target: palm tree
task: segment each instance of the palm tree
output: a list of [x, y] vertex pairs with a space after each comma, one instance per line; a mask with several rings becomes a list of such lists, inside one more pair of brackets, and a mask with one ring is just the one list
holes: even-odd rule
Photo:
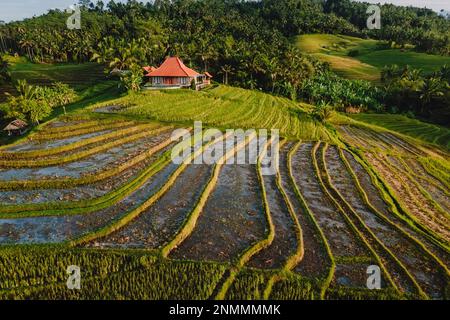
[[382, 81], [387, 83], [391, 82], [394, 78], [398, 77], [401, 73], [400, 69], [398, 65], [394, 64], [395, 65], [385, 66], [383, 69], [381, 73], [381, 77]]
[[20, 47], [25, 50], [27, 55], [30, 60], [33, 60], [34, 55], [34, 51], [33, 48], [34, 44], [32, 40], [26, 38], [19, 41], [19, 43]]
[[274, 57], [269, 59], [267, 56], [263, 55], [262, 58], [265, 68], [265, 73], [269, 75], [271, 79], [271, 83], [272, 87], [271, 92], [273, 93], [275, 89], [276, 80], [280, 74], [280, 68], [278, 62], [278, 60]]
[[424, 114], [425, 112], [425, 107], [431, 102], [433, 98], [443, 96], [444, 94], [443, 89], [443, 84], [441, 80], [437, 78], [432, 77], [426, 79], [421, 90], [420, 98], [421, 102], [421, 113]]
[[413, 81], [417, 81], [422, 79], [421, 70], [419, 69], [409, 69], [405, 74], [405, 76], [408, 80]]
[[11, 79], [10, 74], [8, 70], [9, 64], [7, 60], [4, 60], [0, 55], [0, 84], [5, 82], [9, 82]]
[[450, 84], [450, 65], [445, 64], [447, 65], [442, 66], [438, 73], [440, 78], [441, 78], [445, 80]]
[[29, 84], [28, 83], [26, 80], [18, 80], [17, 83], [16, 88], [18, 92], [24, 99], [29, 100], [33, 99], [35, 96], [36, 91], [34, 86]]
[[4, 32], [5, 31], [1, 30], [2, 24], [0, 20], [0, 52], [6, 52], [7, 50], [6, 45], [4, 39]]
[[223, 81], [224, 84], [228, 85], [229, 75], [230, 74], [234, 71], [234, 69], [231, 65], [227, 64], [222, 66], [221, 65], [221, 70], [224, 76]]

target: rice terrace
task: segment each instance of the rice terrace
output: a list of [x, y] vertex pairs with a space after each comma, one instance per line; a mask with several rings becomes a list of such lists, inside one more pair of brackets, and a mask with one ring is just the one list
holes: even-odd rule
[[[335, 22], [321, 30], [301, 13], [286, 26], [267, 13], [291, 9], [287, 1], [230, 2], [197, 0], [190, 5], [180, 1], [161, 6], [133, 2], [82, 7], [81, 12], [89, 28], [69, 31], [62, 25], [68, 14], [58, 10], [30, 19], [0, 25], [0, 59], [5, 69], [0, 82], [0, 123], [4, 129], [0, 138], [0, 299], [149, 300], [376, 300], [419, 299], [448, 300], [450, 296], [450, 111], [448, 47], [424, 48], [422, 42], [408, 34], [396, 42], [383, 33], [368, 33], [344, 12], [328, 4], [335, 1], [312, 1], [308, 8]], [[77, 266], [81, 273], [81, 286], [76, 290], [68, 289], [68, 266]], [[79, 52], [64, 42], [65, 36], [75, 40], [76, 31], [85, 34]], [[242, 35], [228, 36], [242, 26], [232, 23], [242, 15], [251, 20]], [[449, 20], [429, 11], [432, 28], [450, 25]], [[397, 11], [422, 19], [419, 9], [388, 6], [387, 10]], [[116, 21], [137, 21], [138, 27], [124, 30], [124, 25], [104, 22], [104, 14]], [[39, 36], [54, 39], [51, 50], [29, 40]], [[407, 53], [415, 60], [407, 66], [397, 65], [394, 56]], [[191, 25], [191, 17], [202, 16], [207, 27]], [[173, 154], [189, 154], [179, 162], [173, 161]], [[380, 62], [381, 51], [390, 51], [386, 61]], [[214, 155], [218, 162], [197, 161]], [[238, 162], [238, 153], [253, 161]], [[240, 140], [231, 129], [247, 134]], [[163, 28], [171, 20], [172, 34]], [[56, 26], [50, 31], [43, 25], [47, 22]], [[217, 41], [207, 29], [217, 30]], [[104, 37], [96, 39], [95, 26]], [[276, 48], [265, 47], [273, 39]], [[140, 14], [127, 20], [132, 11]], [[380, 282], [370, 280], [378, 273]], [[351, 49], [360, 51], [349, 57]]]

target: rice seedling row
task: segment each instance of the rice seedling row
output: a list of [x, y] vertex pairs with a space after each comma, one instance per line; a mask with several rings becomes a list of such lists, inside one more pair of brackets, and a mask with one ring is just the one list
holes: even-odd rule
[[239, 273], [234, 280], [227, 292], [225, 299], [228, 300], [263, 300], [264, 298], [266, 285], [272, 275], [269, 273], [259, 271], [246, 268]]
[[259, 125], [264, 119], [265, 115], [263, 106], [267, 103], [267, 100], [270, 100], [271, 96], [264, 96], [260, 99], [260, 103], [259, 106], [257, 110], [253, 116], [252, 119], [249, 120], [244, 124], [248, 127], [252, 128], [263, 127]]
[[280, 154], [279, 175], [281, 187], [285, 193], [288, 200], [292, 206], [294, 213], [298, 220], [302, 233], [303, 253], [301, 261], [295, 266], [293, 270], [301, 275], [313, 278], [326, 277], [329, 269], [329, 257], [327, 257], [327, 250], [324, 241], [321, 236], [320, 231], [314, 222], [314, 218], [309, 211], [305, 202], [301, 195], [297, 193], [295, 183], [291, 177], [290, 153], [295, 151], [296, 142], [289, 142], [281, 147]]
[[[226, 265], [190, 262], [186, 261], [180, 262], [161, 260], [147, 252], [135, 251], [131, 253], [127, 251], [100, 251], [73, 249], [60, 249], [52, 247], [22, 249], [11, 256], [9, 249], [1, 249], [0, 262], [18, 273], [4, 274], [2, 281], [3, 287], [0, 291], [0, 298], [36, 300], [43, 297], [75, 300], [80, 299], [118, 299], [122, 300], [141, 299], [145, 300], [182, 298], [187, 299], [207, 299], [225, 271]], [[81, 290], [67, 290], [67, 280], [66, 267], [71, 264], [79, 265], [84, 270]], [[41, 267], [38, 274], [30, 266], [35, 261], [39, 261]], [[21, 276], [22, 282], [17, 278], [17, 274]]]
[[[324, 147], [328, 146], [317, 143], [312, 152], [312, 156], [316, 174], [324, 192], [339, 211], [349, 227], [363, 244], [368, 253], [366, 256], [353, 257], [335, 256], [336, 263], [335, 276], [331, 286], [342, 285], [352, 287], [366, 287], [359, 272], [355, 273], [354, 269], [366, 270], [371, 265], [375, 264], [381, 269], [383, 277], [383, 286], [387, 288], [391, 286], [398, 290], [397, 283], [403, 279], [402, 285], [410, 285], [408, 277], [406, 280], [402, 277], [400, 272], [405, 270], [402, 267], [397, 265], [397, 260], [387, 252], [383, 252], [384, 247], [376, 238], [365, 226], [361, 219], [358, 219], [350, 206], [339, 194], [332, 184], [325, 163]], [[392, 272], [397, 282], [396, 284], [391, 275], [386, 268], [386, 263], [396, 271]], [[349, 266], [354, 265], [355, 269]], [[381, 256], [378, 254], [383, 251]]]
[[417, 178], [421, 180], [421, 181], [426, 180], [426, 185], [430, 183], [430, 188], [437, 188], [441, 192], [449, 196], [450, 194], [449, 186], [441, 181], [441, 180], [432, 175], [424, 166], [419, 159], [415, 158], [403, 158], [402, 160], [405, 164], [405, 166], [411, 174], [412, 174]]
[[[301, 234], [298, 223], [291, 215], [291, 210], [290, 204], [280, 188], [277, 180], [279, 175], [269, 175], [263, 177], [263, 181], [275, 231], [275, 236], [271, 245], [258, 253], [246, 264], [250, 267], [265, 269], [281, 269], [288, 263], [291, 257], [298, 255], [298, 247], [301, 246], [300, 241], [302, 241]], [[300, 255], [294, 263], [294, 266], [301, 257]]]
[[354, 178], [367, 203], [378, 216], [397, 228], [397, 230], [402, 231], [405, 236], [409, 236], [411, 240], [415, 241], [418, 246], [442, 266], [444, 267], [450, 263], [450, 256], [447, 250], [438, 245], [422, 230], [418, 228], [414, 225], [404, 220], [399, 210], [393, 200], [384, 189], [381, 183], [371, 171], [370, 167], [365, 167], [365, 163], [356, 156], [343, 149], [341, 156], [348, 166], [350, 171], [354, 174]]
[[[405, 267], [409, 274], [430, 297], [437, 298], [442, 298], [444, 292], [442, 284], [446, 279], [442, 269], [437, 262], [420, 249], [410, 238], [406, 237], [393, 226], [377, 216], [370, 206], [367, 205], [353, 181], [351, 174], [347, 170], [345, 163], [342, 162], [339, 152], [336, 147], [329, 147], [326, 151], [326, 164], [331, 181], [333, 185], [339, 193], [358, 215], [363, 220], [366, 227], [371, 230], [378, 240], [383, 243], [385, 249], [390, 251], [399, 261]], [[383, 249], [377, 251], [380, 256], [384, 256], [384, 254], [379, 252]], [[433, 270], [425, 274], [423, 270]], [[389, 267], [389, 263], [385, 264]]]
[[376, 139], [381, 139], [405, 152], [406, 154], [423, 155], [423, 152], [409, 143], [395, 136], [394, 134], [390, 133], [377, 133], [375, 136]]
[[109, 141], [105, 141], [96, 145], [91, 145], [90, 148], [79, 149], [75, 152], [70, 152], [66, 153], [61, 157], [40, 157], [39, 160], [12, 160], [0, 161], [0, 167], [7, 168], [28, 168], [57, 166], [60, 167], [65, 164], [72, 163], [84, 159], [89, 161], [89, 157], [101, 155], [102, 161], [105, 161], [106, 155], [112, 150], [126, 146], [135, 142], [145, 145], [145, 140], [152, 136], [163, 134], [169, 130], [169, 127], [164, 127], [156, 129], [152, 126], [150, 127], [146, 126], [141, 128], [140, 126], [141, 132], [129, 135], [120, 139], [116, 139]]
[[326, 193], [318, 174], [315, 162], [315, 153], [318, 145], [311, 143], [303, 143], [296, 149], [291, 158], [292, 172], [292, 176], [299, 193], [304, 201], [307, 209], [315, 221], [325, 242], [329, 258], [329, 273], [323, 281], [321, 292], [321, 297], [324, 297], [326, 291], [330, 285], [334, 286], [338, 285], [355, 286], [361, 287], [365, 285], [360, 281], [361, 276], [353, 277], [351, 273], [345, 275], [341, 274], [337, 279], [335, 273], [337, 265], [342, 264], [341, 260], [345, 260], [345, 264], [352, 263], [360, 257], [365, 261], [369, 259], [373, 259], [370, 251], [358, 233], [355, 233], [348, 221], [345, 220], [340, 210], [332, 201]]
[[158, 249], [172, 239], [180, 228], [189, 212], [192, 210], [202, 190], [202, 186], [206, 183], [212, 171], [212, 167], [201, 165], [189, 165], [184, 172], [179, 175], [176, 181], [167, 193], [165, 194], [147, 210], [143, 212], [135, 219], [122, 228], [104, 238], [95, 240], [93, 245], [96, 247], [109, 248], [135, 248]]
[[[231, 267], [227, 277], [221, 285], [221, 287], [217, 292], [215, 299], [222, 300], [227, 296], [229, 290], [237, 276], [242, 272], [242, 268], [250, 261], [252, 257], [271, 245], [275, 236], [275, 228], [272, 219], [263, 181], [262, 166], [262, 160], [268, 153], [268, 146], [273, 144], [275, 138], [273, 137], [265, 143], [261, 150], [258, 150], [257, 161], [257, 166], [256, 164], [258, 180], [262, 192], [263, 208], [268, 226], [268, 230], [266, 230], [264, 238], [250, 246], [241, 254], [232, 268]], [[271, 286], [267, 284], [264, 294], [264, 298], [267, 298], [270, 293]]]
[[[99, 182], [93, 182], [92, 184], [69, 188], [59, 189], [19, 190], [2, 192], [2, 196], [10, 197], [9, 201], [15, 203], [15, 205], [2, 205], [0, 212], [0, 216], [4, 218], [11, 218], [31, 216], [82, 214], [86, 214], [94, 211], [114, 204], [128, 195], [139, 187], [157, 171], [169, 164], [170, 160], [170, 155], [172, 148], [176, 142], [175, 142], [156, 152], [142, 161], [111, 177]], [[29, 201], [32, 196], [31, 203], [27, 203], [27, 201], [19, 201], [23, 198]]]
[[122, 158], [122, 163], [113, 168], [109, 168], [102, 171], [95, 172], [95, 174], [85, 175], [79, 178], [66, 178], [33, 180], [13, 181], [6, 181], [0, 182], [0, 189], [5, 190], [15, 190], [51, 188], [64, 188], [82, 185], [86, 185], [106, 179], [116, 175], [137, 164], [143, 161], [157, 152], [163, 149], [172, 143], [171, 139], [163, 141], [146, 151], [132, 157], [128, 155], [127, 159]]
[[449, 171], [450, 167], [448, 164], [444, 164], [443, 162], [439, 162], [437, 159], [420, 157], [418, 160], [420, 162], [427, 173], [432, 176], [439, 181], [448, 188], [449, 185], [450, 187], [450, 175]]
[[48, 148], [39, 150], [18, 152], [0, 152], [0, 159], [5, 160], [20, 160], [38, 158], [46, 158], [58, 156], [63, 153], [66, 155], [72, 154], [100, 144], [119, 139], [137, 132], [144, 130], [149, 130], [158, 128], [160, 126], [152, 123], [152, 124], [137, 125], [137, 126], [123, 130], [117, 130], [106, 134], [83, 140], [73, 143], [54, 148]]
[[419, 175], [413, 172], [406, 163], [401, 157], [387, 156], [386, 155], [386, 159], [392, 167], [405, 175], [408, 179], [408, 181], [411, 181], [423, 195], [425, 197], [433, 203], [436, 210], [440, 212], [445, 217], [448, 219], [450, 218], [450, 209], [449, 194], [443, 190], [437, 187], [426, 178], [426, 175]]
[[260, 98], [255, 95], [250, 95], [244, 98], [246, 99], [244, 100], [247, 105], [248, 109], [243, 112], [239, 112], [238, 116], [237, 117], [230, 115], [230, 118], [224, 120], [221, 124], [221, 126], [231, 126], [237, 121], [241, 122], [241, 123], [245, 124], [250, 117], [251, 119], [259, 106], [259, 99]]
[[[151, 196], [146, 196], [144, 201], [130, 210], [126, 211], [119, 217], [113, 220], [108, 224], [90, 233], [81, 236], [73, 240], [69, 244], [72, 246], [76, 246], [85, 245], [94, 242], [95, 247], [95, 243], [94, 240], [104, 238], [119, 230], [140, 216], [140, 215], [151, 207], [172, 188], [177, 179], [186, 169], [189, 163], [185, 161], [179, 165], [174, 164], [173, 162], [169, 164], [167, 168], [173, 168], [165, 178], [164, 182], [157, 186], [155, 186], [155, 190]], [[202, 141], [196, 141], [195, 135], [190, 141], [191, 141], [196, 143], [192, 146], [188, 143], [181, 144], [177, 150], [177, 151], [181, 152], [186, 148], [191, 148], [191, 154], [188, 159], [192, 160], [198, 157], [203, 152], [203, 148], [201, 145]], [[210, 143], [205, 146], [208, 146]]]
[[449, 146], [450, 136], [449, 129], [444, 127], [423, 122], [400, 115], [384, 114], [361, 114], [352, 116], [352, 118], [361, 121], [380, 126], [402, 134], [421, 139], [427, 142], [430, 142], [442, 146], [448, 150]]
[[[288, 136], [297, 136], [308, 139], [329, 139], [326, 128], [315, 122], [304, 113], [295, 103], [282, 100], [260, 92], [244, 90], [234, 90], [229, 96], [227, 89], [223, 91], [213, 89], [202, 92], [189, 92], [185, 91], [173, 92], [147, 92], [140, 96], [121, 98], [109, 102], [110, 106], [115, 104], [123, 107], [118, 112], [123, 115], [130, 115], [134, 117], [145, 117], [162, 121], [184, 122], [195, 120], [202, 121], [209, 126], [244, 128], [274, 128], [274, 126], [281, 126], [282, 134]], [[293, 113], [302, 114], [302, 119], [296, 119]], [[104, 106], [98, 105], [92, 108], [98, 110]], [[171, 104], [170, 108], [164, 107]], [[222, 96], [222, 92], [226, 93]]]
[[[211, 176], [205, 187], [202, 191], [200, 198], [197, 201], [189, 216], [185, 221], [182, 227], [172, 241], [169, 242], [162, 250], [162, 254], [165, 258], [184, 241], [191, 235], [197, 224], [199, 217], [204, 209], [209, 196], [216, 186], [220, 173], [221, 169], [225, 163], [231, 159], [236, 159], [236, 153], [243, 149], [245, 150], [246, 146], [251, 140], [255, 139], [255, 135], [252, 135], [242, 141], [235, 143], [233, 134], [228, 133], [222, 137], [233, 137], [233, 141], [219, 141], [221, 147], [225, 146], [225, 154], [218, 161], [215, 165]], [[206, 147], [205, 153], [210, 154], [215, 150], [213, 149], [209, 150], [210, 147]]]
[[77, 143], [82, 143], [86, 140], [88, 141], [91, 139], [109, 134], [113, 132], [112, 130], [104, 130], [106, 131], [101, 131], [73, 137], [62, 139], [50, 141], [35, 141], [27, 140], [27, 142], [21, 142], [11, 147], [7, 146], [4, 150], [11, 152], [31, 152], [35, 151], [40, 152], [49, 149], [62, 147], [66, 145]]
[[393, 170], [391, 166], [384, 161], [373, 154], [369, 153], [366, 153], [365, 157], [381, 176], [389, 185], [395, 193], [395, 196], [410, 213], [411, 216], [416, 220], [420, 221], [419, 224], [428, 228], [444, 239], [449, 238], [448, 227], [443, 226], [442, 224], [435, 220], [435, 215], [440, 214], [435, 212], [434, 208], [419, 190], [415, 190], [414, 188], [409, 186], [404, 176], [399, 174]]
[[325, 193], [322, 188], [321, 183], [316, 173], [312, 155], [315, 150], [315, 143], [303, 143], [292, 157], [291, 165], [293, 178], [309, 209], [315, 217], [329, 244], [332, 252], [335, 257], [348, 257], [369, 256], [370, 254], [364, 244], [352, 230], [339, 211]]
[[99, 132], [107, 130], [120, 129], [128, 128], [137, 124], [131, 121], [116, 121], [109, 124], [105, 124], [88, 128], [84, 128], [77, 130], [72, 130], [65, 132], [58, 132], [45, 134], [45, 133], [38, 132], [29, 137], [29, 139], [40, 141], [57, 140], [64, 138], [68, 138], [77, 136], [84, 135], [91, 133]]
[[48, 180], [61, 178], [65, 179], [70, 178], [74, 179], [96, 174], [109, 169], [117, 167], [155, 147], [163, 141], [170, 138], [171, 132], [166, 131], [156, 136], [150, 135], [143, 138], [117, 146], [101, 153], [97, 153], [81, 160], [68, 163], [64, 163], [60, 165], [51, 165], [43, 167], [31, 168], [26, 168], [0, 169], [0, 185], [6, 185], [10, 182], [17, 182], [43, 180]]
[[247, 165], [227, 164], [221, 168], [217, 183], [209, 197], [197, 222], [196, 227], [187, 239], [186, 239], [172, 252], [171, 257], [177, 259], [199, 260], [229, 262], [238, 258], [242, 252], [252, 244], [264, 237], [265, 229], [267, 228], [263, 212], [261, 192], [258, 183], [255, 165]]
[[129, 123], [129, 121], [114, 119], [116, 118], [108, 119], [109, 118], [96, 119], [93, 117], [92, 119], [76, 120], [70, 120], [70, 116], [66, 116], [68, 117], [62, 121], [54, 121], [50, 122], [39, 129], [37, 133], [45, 135], [48, 134], [64, 133], [81, 130], [85, 130], [97, 128], [102, 126], [114, 124], [119, 122], [123, 124]]
[[[433, 215], [434, 216], [433, 220], [438, 224], [449, 227], [450, 225], [450, 213], [443, 209], [441, 205], [436, 201], [433, 198], [428, 191], [423, 188], [409, 173], [403, 166], [399, 159], [395, 157], [387, 155], [378, 157], [383, 161], [390, 167], [395, 170], [397, 170], [397, 174], [403, 173], [402, 177], [404, 178], [404, 181], [408, 183], [409, 189], [421, 196], [423, 200], [427, 201], [428, 208]], [[416, 201], [421, 198], [416, 197]]]
[[366, 141], [353, 134], [352, 130], [350, 126], [340, 126], [338, 129], [339, 131], [342, 135], [345, 141], [348, 141], [348, 143], [355, 147], [358, 147], [362, 149], [369, 150], [373, 147]]
[[144, 203], [148, 197], [154, 196], [165, 183], [168, 178], [174, 171], [177, 168], [169, 165], [150, 178], [146, 183], [131, 194], [114, 205], [88, 214], [82, 214], [55, 216], [44, 216], [9, 219], [0, 219], [1, 228], [0, 233], [0, 243], [4, 244], [15, 243], [60, 243], [89, 236], [89, 235], [122, 218], [129, 212], [138, 208]]

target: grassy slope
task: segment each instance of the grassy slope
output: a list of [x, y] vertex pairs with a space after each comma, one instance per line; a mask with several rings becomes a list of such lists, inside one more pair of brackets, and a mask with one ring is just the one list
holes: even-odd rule
[[306, 140], [330, 140], [329, 132], [324, 126], [312, 120], [303, 106], [287, 99], [255, 91], [221, 85], [201, 92], [196, 92], [188, 90], [166, 91], [145, 91], [138, 94], [120, 98], [102, 105], [126, 105], [131, 107], [120, 112], [133, 117], [152, 119], [159, 121], [192, 125], [192, 121], [202, 121], [205, 126], [210, 126], [222, 129], [279, 129], [282, 136], [290, 138], [296, 138]]
[[[403, 51], [399, 49], [378, 49], [376, 40], [371, 40], [339, 35], [313, 34], [297, 36], [296, 40], [297, 46], [304, 52], [314, 55], [320, 59], [329, 62], [334, 71], [344, 77], [351, 79], [361, 79], [375, 81], [380, 80], [380, 72], [383, 66], [395, 64], [402, 66], [407, 65], [420, 69], [427, 73], [433, 72], [445, 64], [450, 64], [450, 57], [446, 57], [415, 52], [409, 49]], [[355, 57], [348, 57], [349, 50], [358, 50], [359, 54]]]
[[372, 124], [419, 139], [423, 141], [435, 144], [450, 150], [450, 130], [447, 128], [423, 122], [400, 115], [384, 114], [360, 114], [356, 115], [350, 115], [350, 117], [356, 120]]
[[321, 34], [300, 35], [296, 39], [297, 46], [304, 52], [312, 54], [320, 59], [329, 63], [334, 71], [343, 77], [351, 79], [378, 80], [380, 77], [380, 70], [355, 58], [347, 57], [348, 50], [357, 49], [362, 53], [372, 51], [376, 46], [377, 42], [374, 40], [366, 40], [352, 37]]
[[385, 66], [395, 64], [402, 66], [408, 65], [416, 69], [420, 69], [426, 73], [430, 73], [439, 70], [442, 65], [450, 64], [450, 57], [415, 52], [411, 50], [402, 51], [398, 49], [393, 49], [389, 50], [379, 50], [356, 57], [363, 62], [374, 66], [381, 69]]

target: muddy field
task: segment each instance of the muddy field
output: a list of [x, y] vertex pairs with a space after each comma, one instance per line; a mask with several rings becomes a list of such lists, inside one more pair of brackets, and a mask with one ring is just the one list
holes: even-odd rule
[[[337, 129], [343, 141], [355, 148], [340, 147], [319, 142], [284, 141], [279, 151], [279, 168], [275, 174], [264, 176], [260, 165], [254, 161], [243, 164], [207, 164], [200, 162], [182, 164], [171, 162], [170, 153], [178, 142], [167, 143], [172, 133], [170, 129], [122, 143], [80, 159], [54, 165], [30, 168], [9, 165], [0, 169], [0, 244], [42, 244], [74, 242], [81, 247], [93, 249], [144, 249], [163, 252], [175, 239], [180, 239], [170, 250], [167, 258], [176, 261], [203, 261], [223, 263], [230, 267], [215, 289], [216, 294], [229, 278], [231, 282], [225, 297], [261, 298], [271, 278], [275, 286], [282, 285], [286, 274], [316, 280], [319, 285], [336, 290], [340, 288], [364, 290], [367, 284], [367, 268], [376, 264], [382, 268], [382, 287], [419, 297], [444, 299], [448, 290], [450, 258], [448, 251], [450, 218], [449, 185], [421, 163], [428, 156], [423, 146], [416, 146], [394, 134], [352, 126], [342, 126]], [[97, 120], [56, 120], [35, 134], [35, 138], [0, 149], [0, 159], [26, 159], [26, 152], [43, 152], [41, 159], [57, 159], [90, 151], [117, 140], [110, 135], [127, 129], [144, 124], [127, 121], [116, 125], [111, 120], [102, 127]], [[7, 187], [10, 181], [36, 181], [57, 179], [77, 179], [89, 176], [92, 182], [64, 187], [31, 187], [24, 190]], [[231, 150], [240, 143], [220, 140], [209, 145], [200, 143], [194, 149], [203, 157], [212, 153], [212, 147], [221, 144]], [[248, 158], [256, 160], [258, 152], [244, 145], [242, 150]], [[128, 166], [131, 161], [156, 147], [157, 151]], [[114, 172], [111, 176], [97, 181], [96, 176], [105, 172]], [[70, 151], [58, 153], [59, 148], [76, 144]]]

